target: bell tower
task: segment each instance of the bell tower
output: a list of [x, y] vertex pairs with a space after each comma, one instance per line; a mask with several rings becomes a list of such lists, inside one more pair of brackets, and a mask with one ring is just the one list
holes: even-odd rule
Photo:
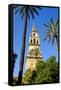
[[26, 71], [28, 69], [35, 70], [36, 64], [39, 60], [42, 60], [42, 55], [40, 49], [40, 40], [37, 32], [35, 26], [34, 22], [32, 26], [32, 31], [30, 35], [28, 47], [28, 53], [26, 59]]

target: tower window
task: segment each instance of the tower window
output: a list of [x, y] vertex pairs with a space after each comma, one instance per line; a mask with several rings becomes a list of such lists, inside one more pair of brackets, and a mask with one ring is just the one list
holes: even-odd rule
[[35, 33], [32, 34], [35, 36]]
[[35, 43], [35, 38], [34, 40], [34, 45]]
[[37, 39], [37, 43], [38, 45], [38, 41]]
[[32, 40], [31, 38], [31, 42], [32, 44]]

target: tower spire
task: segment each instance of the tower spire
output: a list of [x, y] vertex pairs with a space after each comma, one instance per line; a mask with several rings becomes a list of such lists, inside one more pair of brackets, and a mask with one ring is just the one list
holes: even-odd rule
[[36, 32], [35, 23], [33, 22], [32, 28], [32, 32]]

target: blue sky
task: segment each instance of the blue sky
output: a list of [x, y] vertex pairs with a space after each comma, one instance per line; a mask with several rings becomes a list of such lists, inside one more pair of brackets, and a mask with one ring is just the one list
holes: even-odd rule
[[[56, 60], [58, 61], [58, 54], [56, 48], [56, 44], [55, 42], [53, 46], [51, 42], [48, 44], [48, 40], [44, 42], [44, 38], [46, 30], [47, 30], [44, 26], [44, 24], [49, 22], [52, 16], [55, 22], [58, 18], [58, 8], [54, 8], [42, 7], [41, 11], [40, 9], [39, 11], [38, 9], [39, 15], [38, 17], [35, 13], [35, 19], [32, 19], [32, 17], [30, 17], [30, 20], [27, 20], [27, 29], [26, 40], [25, 55], [24, 62], [24, 66], [23, 70], [25, 71], [26, 63], [26, 58], [28, 47], [29, 37], [32, 30], [32, 24], [35, 23], [35, 26], [37, 31], [40, 38], [40, 49], [42, 52], [42, 56], [44, 61], [45, 60], [49, 58], [49, 57], [53, 55], [56, 56]], [[20, 14], [19, 16], [19, 11], [16, 15], [13, 11], [13, 17], [14, 15], [13, 20], [13, 29], [14, 33], [13, 38], [14, 39], [13, 42], [13, 47], [14, 51], [18, 56], [16, 60], [14, 71], [14, 76], [17, 76], [19, 71], [20, 56], [21, 54], [22, 40], [23, 29], [24, 27], [23, 28], [24, 24], [24, 20], [22, 20]]]

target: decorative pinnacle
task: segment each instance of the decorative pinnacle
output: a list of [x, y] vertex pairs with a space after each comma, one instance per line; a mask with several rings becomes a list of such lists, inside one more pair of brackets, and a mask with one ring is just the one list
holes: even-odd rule
[[33, 23], [32, 28], [32, 32], [36, 32], [35, 23]]

